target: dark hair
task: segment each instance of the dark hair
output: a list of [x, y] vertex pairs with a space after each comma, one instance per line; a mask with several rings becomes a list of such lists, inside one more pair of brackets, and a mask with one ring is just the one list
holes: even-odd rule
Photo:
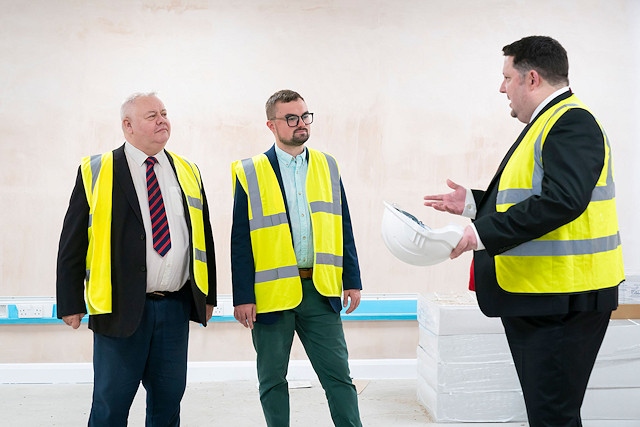
[[550, 37], [544, 36], [529, 36], [505, 46], [502, 49], [504, 56], [513, 56], [513, 67], [521, 74], [523, 74], [531, 70], [537, 71], [543, 79], [553, 86], [562, 84], [569, 85], [568, 73], [569, 65], [566, 51], [559, 42]]
[[277, 102], [288, 103], [299, 99], [303, 101], [305, 100], [301, 95], [294, 91], [285, 89], [277, 92], [270, 96], [265, 105], [266, 115], [268, 120], [274, 119], [275, 110], [275, 106]]

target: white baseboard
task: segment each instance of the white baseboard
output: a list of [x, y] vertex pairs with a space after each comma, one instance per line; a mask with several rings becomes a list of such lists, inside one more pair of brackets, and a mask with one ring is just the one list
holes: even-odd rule
[[[16, 364], [0, 364], [0, 384], [49, 384], [72, 383], [91, 383], [93, 379], [92, 363], [18, 363]], [[220, 362], [189, 362], [187, 382], [208, 382], [253, 380], [257, 381], [255, 361], [222, 361]], [[354, 379], [417, 379], [417, 359], [357, 359], [349, 361], [351, 374]], [[291, 360], [289, 367], [288, 379], [294, 381], [315, 379], [316, 376], [308, 360]]]

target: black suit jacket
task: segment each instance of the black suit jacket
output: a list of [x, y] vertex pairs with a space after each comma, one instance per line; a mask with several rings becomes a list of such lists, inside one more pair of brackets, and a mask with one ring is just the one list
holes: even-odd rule
[[[575, 219], [585, 210], [602, 169], [605, 156], [602, 132], [594, 117], [587, 110], [573, 109], [564, 114], [551, 129], [542, 150], [544, 169], [541, 196], [532, 197], [511, 207], [506, 213], [496, 213], [496, 203], [498, 184], [503, 170], [509, 159], [535, 120], [526, 126], [503, 160], [486, 191], [473, 190], [477, 208], [475, 227], [486, 250], [474, 251], [474, 275], [477, 297], [481, 310], [488, 316], [533, 316], [563, 314], [572, 311], [603, 311], [614, 310], [617, 306], [617, 287], [578, 294], [537, 295], [508, 293], [499, 286], [496, 279], [494, 256], [504, 252], [522, 243], [539, 237]], [[537, 116], [570, 96], [571, 92], [567, 91], [550, 102]]]
[[[129, 337], [138, 327], [143, 311], [146, 295], [146, 237], [138, 199], [125, 155], [123, 145], [113, 151], [113, 184], [111, 245], [112, 313], [89, 316], [89, 328], [97, 333], [117, 337]], [[63, 225], [58, 252], [56, 293], [58, 318], [68, 315], [87, 312], [84, 297], [84, 287], [88, 241], [89, 206], [86, 197], [80, 168], [77, 177]], [[213, 238], [207, 201], [203, 189], [204, 203], [203, 210], [209, 281], [208, 297], [204, 295], [198, 288], [192, 278], [192, 268], [190, 268], [190, 280], [185, 286], [191, 287], [192, 303], [191, 319], [206, 326], [206, 304], [216, 304], [216, 268]], [[184, 215], [190, 232], [191, 230], [189, 215]], [[183, 203], [187, 212], [186, 201], [183, 194]], [[172, 165], [175, 170], [171, 156], [167, 155]], [[191, 258], [190, 267], [194, 264]]]

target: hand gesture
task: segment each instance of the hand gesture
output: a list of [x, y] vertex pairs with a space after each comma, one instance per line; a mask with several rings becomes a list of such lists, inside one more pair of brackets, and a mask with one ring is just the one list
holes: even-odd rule
[[467, 190], [449, 179], [447, 179], [447, 186], [455, 191], [447, 194], [440, 194], [424, 196], [424, 205], [435, 209], [439, 211], [447, 212], [458, 215], [461, 215], [464, 209]]

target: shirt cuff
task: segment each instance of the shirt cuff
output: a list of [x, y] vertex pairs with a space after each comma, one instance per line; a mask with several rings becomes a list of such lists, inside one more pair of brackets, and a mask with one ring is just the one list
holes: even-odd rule
[[474, 232], [476, 237], [477, 244], [477, 248], [475, 250], [477, 251], [486, 249], [480, 238], [476, 228], [474, 224], [470, 224], [470, 226]]
[[477, 211], [476, 206], [475, 200], [472, 193], [471, 189], [467, 189], [466, 192], [465, 205], [463, 211], [461, 215], [471, 219], [475, 219]]

